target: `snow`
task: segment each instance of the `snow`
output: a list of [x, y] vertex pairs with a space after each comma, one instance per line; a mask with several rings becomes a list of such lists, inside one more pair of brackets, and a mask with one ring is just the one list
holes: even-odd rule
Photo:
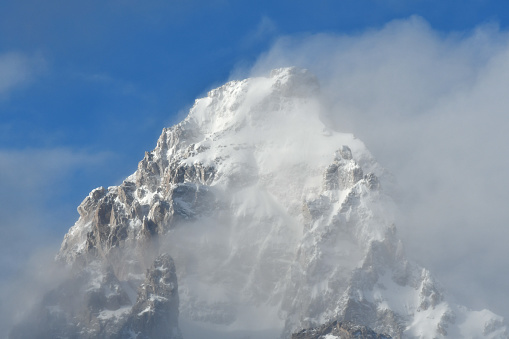
[[450, 310], [448, 305], [445, 303], [441, 303], [433, 308], [429, 308], [426, 310], [419, 310], [414, 313], [413, 322], [405, 329], [405, 334], [411, 337], [412, 336], [420, 338], [435, 338], [437, 335], [437, 328], [443, 316]]
[[168, 301], [168, 299], [164, 297], [158, 295], [152, 294], [151, 294], [149, 298], [150, 301], [157, 302], [164, 302]]
[[118, 319], [126, 315], [130, 312], [131, 308], [131, 306], [125, 306], [121, 307], [116, 310], [104, 310], [99, 313], [98, 318], [102, 320]]
[[464, 312], [467, 310], [463, 309], [461, 310], [466, 314], [465, 321], [459, 325], [459, 330], [461, 335], [466, 338], [468, 337], [475, 338], [502, 338], [506, 329], [507, 328], [501, 327], [503, 318], [494, 314], [494, 313], [488, 310]]
[[144, 314], [149, 312], [152, 313], [153, 311], [153, 309], [151, 305], [148, 305], [145, 309], [138, 313], [138, 316], [142, 316]]
[[158, 197], [160, 195], [156, 192], [151, 192], [147, 189], [146, 188], [146, 193], [144, 197], [138, 200], [141, 206], [142, 205], [149, 205], [157, 199], [156, 197]]
[[[228, 207], [226, 220], [207, 217], [205, 228], [198, 222], [183, 229], [176, 229], [167, 245], [170, 253], [176, 260], [180, 286], [182, 316], [197, 317], [191, 302], [196, 298], [209, 305], [200, 310], [201, 317], [206, 317], [206, 308], [213, 310], [218, 304], [235, 310], [237, 320], [249, 303], [264, 304], [270, 300], [278, 306], [287, 282], [287, 275], [301, 244], [318, 249], [307, 261], [326, 266], [325, 278], [315, 282], [309, 289], [309, 299], [319, 298], [330, 292], [329, 279], [344, 277], [356, 266], [363, 257], [350, 241], [339, 238], [327, 247], [319, 248], [320, 238], [331, 232], [330, 224], [350, 191], [321, 192], [324, 169], [333, 161], [337, 150], [347, 144], [355, 157], [369, 158], [369, 153], [361, 142], [350, 134], [342, 134], [326, 128], [319, 116], [321, 106], [314, 97], [280, 98], [271, 94], [284, 88], [289, 75], [284, 72], [274, 78], [259, 78], [230, 83], [210, 92], [207, 98], [197, 100], [187, 119], [197, 126], [201, 136], [194, 146], [199, 152], [181, 160], [186, 165], [214, 163], [217, 172], [216, 179], [211, 185], [225, 192], [225, 203]], [[313, 225], [306, 238], [302, 222], [302, 203], [323, 193], [332, 201], [330, 213]], [[361, 232], [370, 236], [369, 241], [382, 238], [383, 232], [375, 233], [377, 225], [371, 227]], [[344, 171], [351, 171], [359, 166], [351, 160], [345, 167]], [[349, 268], [344, 270], [333, 270], [339, 264]], [[369, 211], [370, 206], [363, 203], [363, 208]], [[188, 210], [191, 206], [181, 206]]]
[[402, 286], [394, 282], [388, 274], [379, 277], [378, 281], [372, 291], [364, 293], [368, 296], [368, 300], [375, 303], [379, 309], [388, 309], [400, 314], [411, 314], [417, 311], [419, 304], [419, 291], [409, 285]]

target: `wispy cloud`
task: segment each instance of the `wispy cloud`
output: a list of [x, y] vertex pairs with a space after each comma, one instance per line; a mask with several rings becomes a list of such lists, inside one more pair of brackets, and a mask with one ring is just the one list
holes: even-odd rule
[[0, 54], [0, 97], [6, 95], [13, 90], [25, 86], [34, 80], [36, 76], [44, 70], [45, 66], [45, 60], [40, 56], [28, 56], [21, 53], [10, 52], [6, 53]]
[[107, 158], [107, 154], [95, 154], [63, 148], [55, 149], [0, 150], [0, 308], [0, 338], [4, 335], [1, 331], [7, 330], [22, 312], [27, 309], [27, 305], [38, 299], [43, 291], [50, 287], [56, 272], [52, 267], [52, 259], [57, 251], [62, 236], [56, 230], [71, 226], [76, 213], [71, 209], [64, 213], [57, 208], [55, 202], [63, 203], [60, 195], [72, 187], [67, 187], [72, 180], [69, 179], [90, 168], [102, 165]]
[[275, 22], [267, 16], [263, 16], [258, 23], [258, 24], [254, 29], [250, 31], [244, 39], [244, 47], [252, 47], [252, 46], [268, 40], [269, 39], [274, 37], [278, 30]]
[[74, 73], [74, 76], [83, 81], [105, 86], [109, 88], [114, 91], [123, 95], [134, 95], [141, 96], [141, 95], [134, 84], [130, 82], [114, 78], [108, 74], [104, 73], [95, 73], [91, 74], [81, 73]]
[[509, 275], [507, 242], [509, 213], [505, 205], [509, 199], [507, 174], [509, 170], [509, 136], [507, 132], [509, 103], [509, 34], [494, 25], [479, 26], [474, 31], [445, 34], [435, 31], [418, 16], [406, 20], [394, 21], [381, 28], [354, 35], [323, 34], [280, 38], [267, 53], [261, 56], [252, 71], [255, 75], [275, 67], [295, 65], [311, 69], [320, 78], [324, 100], [328, 101], [329, 113], [325, 118], [340, 131], [353, 132], [366, 143], [380, 163], [394, 173], [399, 183], [397, 198], [400, 205], [399, 229], [406, 242], [409, 254], [432, 270], [452, 293], [473, 307], [489, 307], [509, 319], [509, 307], [499, 296], [504, 295]]
[[[4, 273], [8, 271], [15, 272], [18, 268], [19, 260], [26, 260], [34, 246], [45, 246], [45, 242], [51, 240], [56, 235], [51, 231], [56, 229], [58, 224], [68, 220], [51, 220], [60, 213], [49, 208], [55, 207], [52, 201], [57, 201], [64, 192], [70, 189], [70, 179], [75, 173], [103, 163], [106, 158], [106, 154], [91, 154], [64, 149], [33, 149], [20, 151], [6, 150], [0, 150], [0, 269]], [[74, 213], [72, 209], [69, 213]]]
[[[266, 16], [262, 16], [257, 25], [246, 34], [241, 41], [240, 46], [242, 49], [247, 50], [262, 46], [270, 46], [278, 36], [278, 28], [276, 23], [270, 18]], [[238, 60], [238, 61], [230, 72], [229, 77], [229, 81], [237, 79], [243, 79], [249, 76], [250, 69], [252, 66], [252, 61], [246, 59]]]

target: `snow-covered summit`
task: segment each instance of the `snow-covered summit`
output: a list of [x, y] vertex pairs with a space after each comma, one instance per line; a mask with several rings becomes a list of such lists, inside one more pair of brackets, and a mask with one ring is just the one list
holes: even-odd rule
[[[285, 105], [291, 104], [292, 100], [296, 98], [309, 99], [317, 92], [319, 87], [317, 79], [309, 71], [293, 67], [273, 70], [268, 77], [251, 78], [240, 81], [233, 81], [209, 92], [206, 98], [198, 99], [189, 114], [187, 120], [195, 122], [203, 133], [217, 133], [242, 124], [256, 125], [261, 122], [268, 120], [267, 114], [284, 114], [289, 118], [300, 111], [283, 109]], [[316, 110], [307, 113], [317, 114]]]
[[262, 338], [285, 336], [304, 328], [318, 326], [336, 319], [353, 322], [397, 338], [429, 338], [452, 337], [507, 338], [506, 327], [501, 318], [488, 311], [475, 312], [450, 304], [427, 270], [407, 261], [394, 224], [394, 204], [384, 191], [384, 172], [360, 140], [350, 134], [333, 131], [321, 119], [323, 108], [320, 102], [318, 81], [309, 71], [296, 68], [285, 68], [272, 71], [269, 76], [230, 82], [210, 92], [207, 97], [197, 100], [186, 118], [180, 123], [163, 131], [154, 150], [146, 153], [136, 172], [117, 187], [101, 188], [92, 191], [79, 207], [80, 218], [64, 239], [58, 258], [74, 266], [85, 267], [89, 261], [99, 259], [110, 263], [119, 281], [133, 284], [140, 283], [144, 272], [159, 252], [167, 252], [174, 258], [179, 284], [180, 318], [184, 337], [212, 336], [216, 333], [223, 338], [245, 335]]

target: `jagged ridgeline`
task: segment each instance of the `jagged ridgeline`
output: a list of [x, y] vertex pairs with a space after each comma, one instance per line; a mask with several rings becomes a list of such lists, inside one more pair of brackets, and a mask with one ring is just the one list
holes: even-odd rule
[[243, 338], [348, 338], [345, 333], [361, 330], [375, 338], [507, 338], [507, 328], [502, 318], [486, 310], [474, 312], [450, 303], [427, 270], [408, 261], [394, 226], [393, 203], [384, 190], [386, 175], [360, 140], [329, 128], [320, 117], [327, 114], [320, 103], [320, 90], [316, 78], [306, 70], [294, 68], [273, 70], [269, 76], [230, 82], [210, 92], [206, 98], [198, 99], [183, 122], [163, 131], [154, 150], [146, 153], [136, 172], [118, 186], [94, 189], [78, 208], [80, 218], [65, 237], [57, 259], [71, 268], [72, 276], [47, 295], [39, 306], [11, 334], [11, 338], [33, 338], [33, 333], [40, 333], [37, 338]]

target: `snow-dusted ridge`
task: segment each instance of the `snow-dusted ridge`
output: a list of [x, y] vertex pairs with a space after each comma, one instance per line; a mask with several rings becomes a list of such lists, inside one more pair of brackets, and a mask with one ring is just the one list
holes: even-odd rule
[[[507, 338], [507, 328], [502, 318], [486, 310], [476, 312], [451, 304], [428, 271], [408, 261], [394, 225], [394, 204], [384, 191], [385, 174], [361, 141], [352, 135], [331, 130], [320, 118], [323, 109], [318, 98], [319, 87], [317, 79], [306, 70], [295, 68], [273, 70], [269, 76], [230, 82], [208, 93], [207, 97], [197, 100], [186, 118], [180, 123], [163, 131], [154, 150], [146, 153], [136, 172], [117, 187], [99, 188], [91, 192], [78, 209], [81, 217], [65, 236], [58, 258], [79, 270], [96, 260], [110, 264], [118, 282], [137, 286], [142, 280], [145, 270], [159, 252], [168, 252], [174, 259], [179, 283], [180, 319], [184, 337], [235, 337], [248, 333], [254, 338], [287, 337], [299, 330], [320, 325], [337, 318], [363, 325], [396, 338]], [[101, 311], [100, 319], [122, 315], [126, 310], [122, 308]], [[156, 297], [146, 301], [159, 302]]]

